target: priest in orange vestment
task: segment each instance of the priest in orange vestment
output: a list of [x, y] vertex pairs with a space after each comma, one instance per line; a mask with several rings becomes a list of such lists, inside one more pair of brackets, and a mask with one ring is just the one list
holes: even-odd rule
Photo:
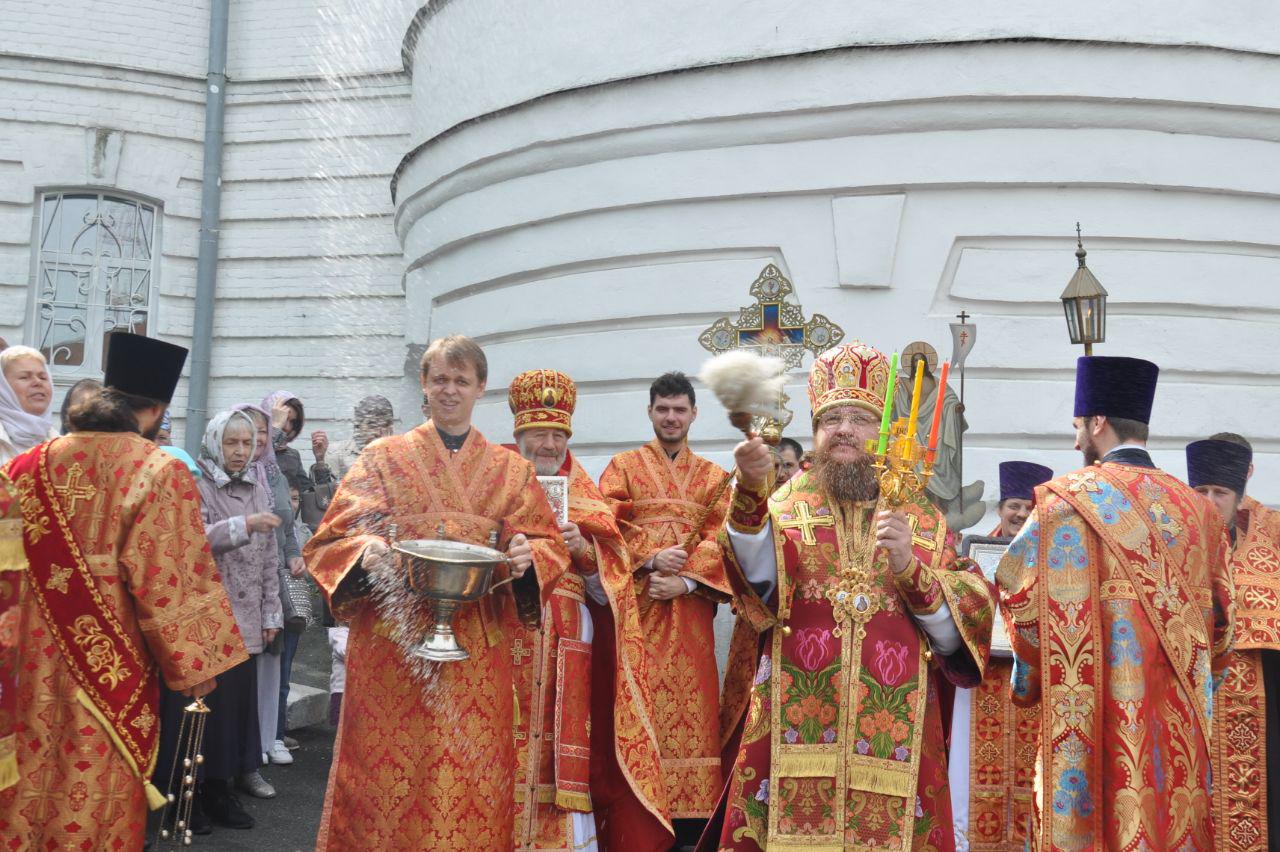
[[[973, 689], [956, 688], [952, 717], [948, 769], [957, 847], [979, 852], [997, 852], [1024, 846], [1031, 819], [1038, 722], [1037, 710], [1013, 704], [1011, 693], [1012, 657], [1007, 645], [998, 650], [994, 643], [982, 683]], [[1034, 505], [1034, 488], [1052, 478], [1052, 469], [1027, 461], [1000, 462], [1000, 497], [997, 507], [999, 521], [989, 536], [1011, 540], [1021, 530]]]
[[1230, 564], [1236, 603], [1233, 655], [1217, 696], [1215, 758], [1215, 793], [1218, 803], [1219, 848], [1236, 852], [1265, 852], [1280, 845], [1280, 743], [1277, 739], [1280, 704], [1280, 518], [1268, 510], [1245, 509], [1243, 501], [1252, 467], [1252, 450], [1247, 442], [1213, 439], [1194, 442], [1186, 447], [1188, 483], [1214, 503], [1228, 526], [1232, 545]]
[[0, 683], [0, 704], [14, 693], [13, 715], [0, 711], [0, 723], [12, 722], [16, 748], [16, 778], [0, 794], [0, 847], [20, 849], [141, 849], [144, 839], [147, 807], [160, 808], [165, 800], [149, 781], [157, 758], [159, 676], [172, 690], [202, 696], [214, 688], [217, 675], [248, 658], [205, 537], [196, 485], [185, 465], [151, 443], [181, 372], [187, 350], [159, 341], [117, 332], [110, 337], [104, 390], [70, 410], [73, 434], [47, 442], [9, 461], [4, 472], [12, 481], [23, 516], [26, 571], [0, 574], [0, 632], [4, 654], [17, 650], [16, 682]]
[[[570, 559], [531, 464], [500, 445], [489, 444], [471, 424], [472, 409], [484, 390], [488, 367], [481, 348], [463, 336], [435, 340], [422, 358], [422, 381], [432, 418], [407, 434], [381, 439], [367, 446], [340, 485], [319, 529], [306, 546], [306, 561], [338, 619], [349, 622], [346, 689], [318, 842], [318, 849], [508, 849], [512, 846], [515, 781], [513, 639], [506, 626], [513, 607], [535, 619]], [[426, 604], [415, 599], [387, 605], [406, 586], [404, 569], [388, 550], [394, 523], [398, 540], [447, 538], [479, 545], [496, 542], [509, 555], [515, 581], [458, 608], [452, 621], [457, 643], [470, 654], [467, 660], [425, 663], [410, 659], [411, 649], [432, 630]]]
[[1155, 467], [1145, 448], [1158, 368], [1149, 362], [1131, 358], [1085, 357], [1078, 361], [1075, 406], [1076, 445], [1090, 466], [1050, 481], [1036, 490], [1036, 507], [999, 566], [997, 580], [1015, 655], [1014, 700], [1040, 708], [1034, 846], [1041, 849], [1213, 849], [1216, 840], [1211, 785], [1215, 677], [1224, 669], [1231, 643], [1233, 595], [1226, 559], [1228, 545], [1225, 527], [1211, 505], [1179, 480]]
[[667, 850], [672, 841], [649, 687], [648, 660], [641, 631], [628, 551], [609, 508], [594, 482], [569, 451], [577, 389], [570, 377], [553, 370], [530, 370], [512, 380], [508, 398], [514, 417], [515, 448], [546, 481], [549, 499], [566, 516], [561, 528], [574, 568], [562, 576], [544, 610], [541, 630], [511, 622], [519, 711], [517, 722], [516, 849], [566, 850], [605, 849], [630, 850]]
[[[688, 429], [697, 415], [694, 389], [682, 373], [667, 373], [652, 384], [648, 411], [656, 436], [648, 445], [614, 456], [602, 476], [599, 488], [612, 507], [631, 554], [643, 633], [651, 658], [651, 684], [670, 815], [673, 819], [705, 820], [713, 810], [722, 785], [719, 757], [719, 680], [714, 651], [713, 623], [717, 602], [727, 600], [729, 588], [717, 535], [728, 506], [728, 488], [722, 488], [727, 473], [717, 465], [693, 453], [687, 445]], [[690, 837], [700, 828], [690, 825]]]

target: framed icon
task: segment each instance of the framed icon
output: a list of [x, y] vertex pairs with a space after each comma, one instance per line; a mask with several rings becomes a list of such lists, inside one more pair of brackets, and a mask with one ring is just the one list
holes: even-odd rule
[[[996, 572], [1000, 562], [1012, 542], [1012, 538], [1002, 537], [978, 536], [971, 535], [964, 538], [961, 547], [961, 556], [967, 557], [975, 562], [988, 582], [994, 587], [996, 583]], [[991, 656], [1012, 657], [1013, 653], [1007, 629], [1002, 615], [997, 605], [994, 618], [991, 645]]]

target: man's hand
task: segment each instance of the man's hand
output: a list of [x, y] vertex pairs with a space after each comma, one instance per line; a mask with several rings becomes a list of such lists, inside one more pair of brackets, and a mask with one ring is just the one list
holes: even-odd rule
[[289, 558], [288, 564], [289, 570], [292, 576], [297, 577], [301, 577], [306, 573], [305, 562], [301, 556]]
[[512, 576], [517, 579], [521, 578], [532, 565], [533, 559], [533, 551], [525, 535], [517, 534], [509, 541], [507, 555], [510, 560], [509, 565]]
[[900, 511], [896, 512], [882, 511], [877, 515], [876, 536], [876, 545], [888, 552], [891, 568], [896, 573], [901, 573], [907, 569], [912, 558], [912, 532], [904, 513]]
[[371, 575], [383, 575], [393, 570], [395, 566], [395, 557], [389, 546], [381, 540], [375, 540], [366, 547], [362, 555], [360, 566]]
[[313, 431], [311, 435], [311, 442], [313, 454], [317, 463], [323, 463], [329, 446], [329, 440], [325, 431]]
[[246, 527], [249, 533], [264, 533], [271, 532], [281, 524], [281, 519], [273, 512], [262, 512], [246, 516]]
[[581, 557], [588, 551], [590, 544], [582, 535], [578, 526], [571, 521], [559, 526], [564, 541], [571, 555], [575, 557]]
[[673, 546], [660, 551], [653, 557], [653, 567], [659, 574], [668, 576], [675, 575], [683, 569], [688, 559], [688, 554], [683, 548]]
[[758, 435], [737, 444], [734, 453], [735, 464], [738, 470], [738, 481], [743, 487], [754, 489], [764, 486], [774, 468], [773, 456], [769, 448]]
[[279, 628], [264, 628], [262, 632], [264, 644], [270, 644], [279, 632]]
[[670, 600], [689, 593], [688, 586], [683, 577], [672, 575], [654, 574], [649, 577], [648, 595], [653, 600]]
[[217, 684], [216, 678], [210, 678], [181, 691], [181, 694], [187, 697], [195, 699], [202, 698], [212, 692], [215, 688]]

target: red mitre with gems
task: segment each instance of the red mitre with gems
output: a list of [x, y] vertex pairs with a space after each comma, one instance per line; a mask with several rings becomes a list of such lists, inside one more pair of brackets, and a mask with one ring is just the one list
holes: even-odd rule
[[826, 411], [835, 406], [849, 404], [858, 405], [881, 417], [890, 371], [889, 362], [881, 352], [860, 341], [855, 340], [829, 349], [816, 359], [810, 371], [808, 392], [814, 422]]
[[576, 404], [576, 385], [566, 374], [552, 370], [539, 369], [524, 372], [516, 376], [510, 384], [508, 402], [515, 419], [514, 428], [515, 433], [532, 428], [555, 428], [572, 435], [572, 417]]

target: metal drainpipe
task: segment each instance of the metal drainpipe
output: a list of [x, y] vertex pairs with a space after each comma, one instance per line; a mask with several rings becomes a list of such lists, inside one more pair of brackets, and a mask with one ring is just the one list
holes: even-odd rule
[[184, 446], [194, 457], [198, 454], [208, 416], [208, 399], [219, 240], [220, 209], [229, 7], [230, 0], [211, 0], [208, 68], [206, 94], [200, 236], [197, 263], [192, 352]]

